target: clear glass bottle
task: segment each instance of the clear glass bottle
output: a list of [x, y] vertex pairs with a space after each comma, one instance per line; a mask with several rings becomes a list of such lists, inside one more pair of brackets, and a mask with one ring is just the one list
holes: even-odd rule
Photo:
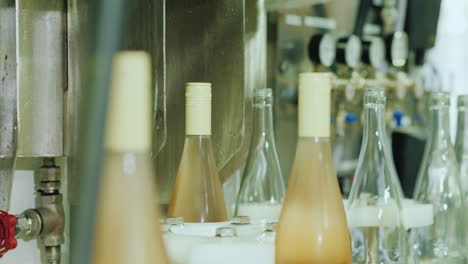
[[346, 199], [348, 198], [353, 177], [356, 170], [357, 163], [362, 140], [362, 121], [361, 117], [362, 109], [362, 91], [354, 91], [351, 98], [351, 93], [347, 92], [347, 96], [340, 101], [333, 101], [333, 103], [338, 104], [338, 113], [335, 120], [336, 128], [335, 140], [333, 146], [333, 151], [334, 165], [336, 169], [342, 195]]
[[235, 215], [242, 216], [248, 216], [253, 220], [257, 220], [265, 222], [276, 222], [278, 221], [285, 192], [285, 185], [278, 158], [274, 136], [272, 106], [273, 102], [272, 89], [256, 89], [254, 97], [254, 107], [253, 130], [250, 149], [239, 193], [236, 204], [236, 211]]
[[128, 51], [119, 53], [115, 56], [113, 67], [112, 87], [110, 91], [110, 100], [105, 139], [105, 157], [100, 187], [92, 260], [92, 264], [105, 264], [109, 263], [118, 264], [138, 263], [147, 264], [169, 264], [161, 235], [159, 223], [160, 216], [154, 180], [154, 171], [150, 155], [151, 139], [151, 72], [149, 55], [143, 52]]
[[468, 210], [465, 209], [468, 207], [468, 95], [460, 95], [458, 98], [458, 116], [456, 136], [455, 147], [455, 151], [459, 167], [459, 172], [463, 195], [461, 196], [464, 198], [465, 214], [465, 234], [465, 241], [466, 255], [468, 259]]
[[353, 242], [353, 263], [361, 264], [407, 263], [407, 237], [404, 225], [402, 211], [403, 195], [391, 154], [386, 133], [385, 104], [386, 100], [384, 88], [371, 88], [364, 91], [364, 109], [365, 113], [364, 130], [364, 137], [361, 148], [358, 164], [350, 194], [347, 209], [347, 214]]
[[419, 173], [414, 193], [414, 199], [419, 202], [433, 205], [433, 225], [412, 229], [410, 241], [414, 263], [429, 263], [462, 264], [466, 263], [465, 248], [465, 231], [464, 204], [456, 156], [450, 139], [450, 120], [449, 116], [450, 96], [447, 92], [434, 92], [429, 95], [428, 107], [429, 111], [429, 137], [426, 145], [424, 157]]
[[[455, 147], [455, 151], [460, 170], [460, 175], [461, 185], [463, 190], [463, 194], [465, 201], [465, 206], [468, 206], [468, 95], [460, 95], [458, 98], [458, 116], [456, 136]], [[468, 221], [468, 218], [464, 219]]]
[[351, 245], [345, 212], [333, 163], [330, 140], [330, 93], [331, 87], [329, 73], [302, 73], [299, 79], [299, 136], [295, 158], [278, 227], [276, 241], [276, 264], [299, 264], [304, 263], [351, 264]]
[[216, 164], [212, 148], [211, 135], [211, 83], [187, 83], [186, 94], [186, 135], [183, 153], [177, 175], [174, 189], [169, 207], [168, 215], [174, 217], [183, 217], [185, 222], [194, 222], [198, 223], [207, 222], [218, 222], [227, 221], [227, 216], [226, 207]]

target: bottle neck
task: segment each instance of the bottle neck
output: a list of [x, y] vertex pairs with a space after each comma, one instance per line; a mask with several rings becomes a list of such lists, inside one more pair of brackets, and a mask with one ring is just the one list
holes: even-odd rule
[[375, 104], [371, 105], [365, 105], [365, 112], [364, 135], [364, 142], [368, 142], [367, 146], [375, 146], [382, 147], [386, 144], [370, 144], [372, 143], [385, 142], [386, 138], [385, 105], [383, 104]]
[[458, 112], [457, 129], [456, 138], [456, 142], [457, 148], [459, 148], [463, 150], [464, 153], [466, 149], [467, 151], [468, 149], [468, 131], [467, 127], [468, 123], [468, 115], [467, 110], [459, 110]]
[[430, 108], [429, 113], [429, 139], [433, 144], [433, 146], [444, 146], [450, 143], [450, 125], [449, 112], [449, 108], [446, 104], [445, 106], [434, 106]]
[[272, 104], [271, 100], [259, 99], [255, 98], [254, 106], [253, 129], [253, 140], [257, 139], [262, 138], [274, 139], [273, 118], [272, 108]]

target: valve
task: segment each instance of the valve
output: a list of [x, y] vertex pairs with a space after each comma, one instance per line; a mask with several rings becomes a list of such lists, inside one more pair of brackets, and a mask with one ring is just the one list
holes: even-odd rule
[[0, 210], [0, 258], [9, 251], [16, 248], [17, 246], [17, 241], [15, 237], [15, 228], [17, 221], [16, 217], [13, 215], [11, 215], [4, 211]]

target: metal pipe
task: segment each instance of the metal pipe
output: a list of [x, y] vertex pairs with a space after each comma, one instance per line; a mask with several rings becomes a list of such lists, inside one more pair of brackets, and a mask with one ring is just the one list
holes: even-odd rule
[[56, 157], [63, 156], [63, 130], [64, 124], [63, 120], [64, 92], [66, 88], [66, 53], [66, 16], [65, 1], [61, 0], [16, 0], [16, 6], [17, 22], [16, 26], [18, 63], [17, 62], [18, 86], [18, 148], [17, 155], [21, 157]]
[[47, 246], [49, 247], [45, 247], [45, 252], [46, 260], [47, 264], [60, 264], [61, 262], [61, 247], [59, 246]]
[[36, 210], [41, 217], [42, 225], [38, 240], [42, 255], [47, 264], [59, 264], [61, 257], [61, 246], [64, 242], [64, 231], [65, 217], [62, 194], [60, 193], [61, 181], [61, 174], [60, 167], [55, 165], [54, 159], [46, 158], [42, 167], [35, 171], [36, 187]]
[[17, 79], [16, 68], [17, 64], [16, 47], [16, 23], [15, 0], [2, 0], [0, 3], [0, 34], [1, 38], [0, 43], [0, 138], [0, 210], [8, 211], [9, 210], [15, 160], [17, 148], [17, 132], [16, 128], [17, 118]]
[[59, 264], [61, 260], [61, 246], [64, 242], [64, 230], [65, 216], [62, 195], [60, 192], [61, 182], [61, 177], [60, 168], [55, 165], [54, 159], [46, 158], [42, 167], [37, 170], [35, 174], [36, 186], [36, 208], [27, 210], [22, 214], [17, 217], [17, 223], [15, 229], [16, 238], [28, 241], [38, 239], [38, 243], [43, 259], [48, 264]]

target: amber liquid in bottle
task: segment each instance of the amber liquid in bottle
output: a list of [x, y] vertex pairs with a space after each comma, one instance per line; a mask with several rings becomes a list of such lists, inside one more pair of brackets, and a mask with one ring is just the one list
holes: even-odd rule
[[219, 178], [212, 150], [211, 142], [209, 136], [193, 136], [186, 136], [182, 158], [178, 172], [176, 184], [172, 194], [172, 198], [169, 210], [169, 216], [183, 217], [185, 222], [221, 222], [227, 220], [226, 208]]
[[152, 264], [169, 264], [161, 235], [159, 221], [160, 217], [157, 198], [155, 193], [156, 187], [153, 182], [153, 169], [149, 153], [113, 153], [107, 155], [104, 166], [98, 210], [98, 218], [96, 228], [93, 264], [127, 264], [131, 263]]
[[198, 223], [227, 221], [227, 216], [226, 207], [219, 177], [212, 149], [211, 136], [211, 84], [205, 83], [188, 83], [186, 94], [186, 137], [182, 156], [169, 208], [168, 215], [175, 217], [183, 217], [185, 222], [193, 222]]
[[300, 75], [299, 100], [299, 138], [296, 153], [277, 232], [276, 245], [276, 264], [351, 264], [351, 242], [345, 212], [333, 163], [329, 136], [330, 98], [330, 77], [326, 74], [309, 73]]
[[116, 55], [113, 65], [113, 72], [105, 140], [105, 157], [100, 186], [99, 198], [97, 202], [97, 215], [92, 256], [92, 264], [127, 264], [131, 263], [148, 264], [169, 264], [161, 235], [159, 221], [160, 217], [158, 200], [155, 192], [154, 175], [150, 154], [151, 140], [151, 124], [150, 79], [151, 73], [149, 55], [143, 52], [127, 51]]

